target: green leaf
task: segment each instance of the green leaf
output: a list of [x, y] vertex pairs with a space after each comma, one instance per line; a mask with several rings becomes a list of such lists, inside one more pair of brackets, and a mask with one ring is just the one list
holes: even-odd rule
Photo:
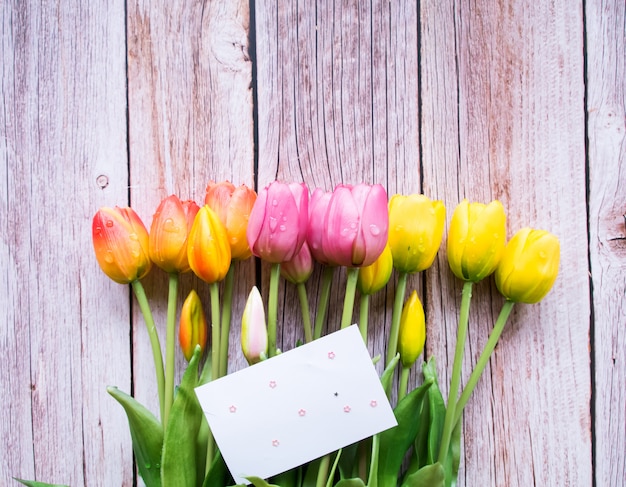
[[69, 487], [69, 486], [62, 484], [53, 484], [36, 481], [29, 480], [25, 480], [13, 477], [13, 479], [23, 484], [24, 485], [31, 487]]
[[428, 400], [430, 421], [430, 425], [428, 437], [427, 457], [426, 464], [434, 464], [437, 460], [445, 420], [446, 406], [439, 387], [435, 358], [431, 357], [428, 362], [423, 365], [423, 372], [425, 380], [433, 380], [433, 385], [428, 392]]
[[204, 480], [202, 487], [213, 487], [229, 485], [228, 479], [233, 480], [229, 472], [220, 452], [218, 450], [215, 455], [209, 471]]
[[296, 487], [300, 485], [299, 476], [301, 468], [297, 467], [277, 475], [271, 478], [271, 482], [275, 483], [283, 487]]
[[388, 395], [391, 388], [391, 383], [395, 369], [399, 361], [400, 355], [396, 353], [396, 355], [390, 362], [383, 372], [381, 379], [381, 383], [384, 389]]
[[302, 483], [302, 487], [316, 487], [317, 483], [317, 476], [319, 468], [321, 461], [321, 457], [308, 463], [303, 467], [305, 470], [305, 474]]
[[202, 479], [197, 479], [196, 460], [196, 440], [202, 417], [202, 411], [194, 390], [198, 381], [198, 366], [201, 353], [201, 349], [198, 345], [184, 373], [173, 402], [164, 438], [161, 467], [161, 479], [164, 486], [189, 487], [196, 487], [198, 483], [202, 485]]
[[416, 472], [408, 476], [403, 483], [401, 487], [444, 487], [445, 475], [443, 466], [439, 463], [434, 463], [423, 467]]
[[380, 440], [378, 467], [378, 487], [393, 487], [397, 485], [398, 477], [404, 457], [414, 441], [419, 425], [419, 414], [424, 396], [432, 384], [432, 380], [424, 382], [421, 386], [413, 390], [400, 401], [394, 411], [398, 425], [379, 434]]
[[133, 448], [139, 472], [147, 487], [161, 487], [160, 466], [163, 443], [163, 429], [161, 424], [151, 412], [132, 397], [115, 387], [107, 387], [107, 391], [125, 410], [129, 424]]
[[344, 479], [340, 480], [336, 485], [335, 483], [335, 487], [365, 487], [365, 484], [362, 479], [358, 478], [354, 478], [350, 479]]
[[361, 455], [363, 455], [363, 460], [367, 463], [369, 460], [369, 452], [371, 449], [371, 437], [357, 442], [343, 448], [341, 457], [339, 461], [338, 468], [341, 479], [346, 479], [354, 477], [359, 474], [359, 463], [361, 460]]
[[252, 476], [250, 477], [244, 477], [248, 480], [256, 487], [281, 487], [274, 484], [270, 484], [266, 481], [258, 477]]

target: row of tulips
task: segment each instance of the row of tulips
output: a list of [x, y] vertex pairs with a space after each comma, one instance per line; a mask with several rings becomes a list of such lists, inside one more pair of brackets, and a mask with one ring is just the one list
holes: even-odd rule
[[[320, 337], [325, 322], [333, 271], [344, 266], [347, 276], [341, 327], [351, 325], [356, 289], [360, 296], [359, 328], [366, 343], [369, 297], [386, 286], [395, 268], [398, 279], [382, 379], [385, 389], [390, 392], [395, 368], [400, 363], [398, 398], [395, 410], [399, 425], [368, 444], [370, 457], [380, 458], [377, 468], [328, 470], [329, 458], [317, 460], [298, 481], [286, 476], [272, 480], [278, 485], [348, 485], [389, 486], [454, 485], [460, 456], [460, 428], [462, 413], [503, 330], [514, 303], [536, 303], [546, 295], [556, 279], [559, 263], [559, 239], [546, 231], [524, 228], [506, 242], [506, 212], [498, 200], [487, 204], [462, 201], [453, 211], [447, 238], [447, 256], [451, 271], [464, 282], [456, 347], [447, 405], [439, 392], [434, 358], [422, 364], [424, 383], [409, 392], [408, 375], [423, 350], [426, 332], [424, 310], [415, 290], [405, 303], [407, 276], [427, 269], [434, 261], [443, 239], [446, 213], [443, 203], [418, 194], [389, 196], [380, 184], [339, 185], [332, 191], [310, 190], [303, 184], [274, 181], [257, 194], [252, 189], [225, 182], [208, 184], [203, 207], [172, 195], [162, 201], [154, 215], [149, 232], [132, 208], [101, 208], [93, 218], [93, 244], [100, 267], [114, 281], [132, 286], [148, 327], [154, 359], [160, 402], [160, 421], [130, 397], [111, 387], [109, 391], [127, 411], [140, 473], [147, 485], [225, 485], [226, 473], [193, 393], [183, 394], [198, 385], [226, 374], [233, 280], [233, 261], [256, 256], [271, 265], [267, 312], [257, 288], [252, 289], [242, 317], [242, 352], [251, 365], [276, 354], [277, 295], [280, 276], [297, 286], [302, 309], [305, 342]], [[497, 288], [505, 298], [503, 308], [468, 383], [459, 395], [460, 377], [473, 284], [494, 273]], [[201, 374], [197, 373], [207, 340], [207, 323], [200, 298], [193, 290], [185, 300], [180, 313], [179, 343], [189, 364], [176, 394], [174, 388], [174, 369], [178, 276], [190, 270], [209, 285], [211, 300], [211, 349]], [[154, 321], [141, 282], [154, 264], [167, 272], [170, 278], [167, 319], [166, 355], [164, 363]], [[324, 267], [319, 303], [312, 322], [304, 285], [316, 264]], [[186, 438], [193, 445], [186, 454], [177, 447], [167, 448], [168, 441], [178, 445]], [[413, 451], [409, 468], [400, 474], [407, 451]], [[265, 480], [251, 479], [256, 486], [268, 485]], [[196, 420], [189, 423], [190, 407]], [[223, 281], [221, 297], [218, 284]]]

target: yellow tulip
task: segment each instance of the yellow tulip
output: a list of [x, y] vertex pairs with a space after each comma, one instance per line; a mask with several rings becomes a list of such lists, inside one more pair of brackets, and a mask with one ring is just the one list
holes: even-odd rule
[[511, 301], [531, 304], [542, 300], [552, 287], [557, 277], [560, 259], [560, 243], [558, 238], [547, 231], [527, 228], [523, 228], [514, 235], [506, 246], [504, 253], [495, 273], [496, 286], [503, 296]]
[[450, 224], [447, 242], [447, 255], [450, 268], [457, 277], [466, 281], [478, 282], [494, 272], [502, 256], [506, 239], [506, 217], [504, 209], [501, 203], [495, 200], [487, 205], [480, 203], [470, 203], [464, 199], [455, 209]]
[[373, 264], [359, 268], [357, 286], [361, 294], [371, 295], [385, 287], [391, 276], [393, 268], [393, 259], [390, 247], [386, 245], [381, 254]]
[[179, 333], [179, 341], [183, 354], [187, 361], [191, 360], [196, 346], [199, 345], [203, 351], [207, 340], [207, 324], [201, 301], [197, 293], [192, 289], [183, 304], [181, 310]]
[[401, 195], [396, 193], [389, 202], [389, 232], [388, 241], [393, 257], [393, 266], [400, 272], [413, 273], [423, 271], [432, 265], [442, 240], [445, 221], [445, 207], [441, 201], [433, 201], [421, 194]]
[[223, 280], [231, 265], [231, 250], [226, 230], [218, 216], [209, 206], [205, 205], [198, 211], [188, 237], [188, 256], [189, 266], [196, 275], [208, 283], [212, 284]]
[[405, 304], [402, 311], [398, 339], [398, 351], [400, 355], [400, 359], [403, 367], [407, 368], [412, 366], [422, 352], [424, 347], [426, 335], [425, 316], [422, 304], [418, 297], [417, 292], [414, 290]]

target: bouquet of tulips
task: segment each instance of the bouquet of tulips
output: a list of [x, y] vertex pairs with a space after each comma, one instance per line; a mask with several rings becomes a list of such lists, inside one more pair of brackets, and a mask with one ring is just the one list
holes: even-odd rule
[[[464, 282], [455, 353], [447, 402], [440, 393], [434, 357], [421, 364], [423, 379], [416, 388], [409, 387], [409, 372], [423, 351], [426, 333], [424, 309], [415, 290], [406, 298], [407, 277], [431, 267], [443, 239], [446, 213], [443, 203], [418, 194], [389, 196], [380, 184], [339, 185], [331, 192], [318, 188], [311, 192], [304, 184], [274, 181], [259, 192], [227, 182], [208, 184], [204, 207], [172, 195], [162, 201], [154, 215], [149, 232], [132, 208], [100, 208], [93, 220], [93, 240], [96, 257], [104, 273], [118, 283], [131, 285], [144, 317], [152, 347], [159, 397], [159, 417], [118, 388], [107, 388], [127, 413], [139, 473], [148, 487], [225, 486], [233, 484], [193, 390], [227, 373], [233, 282], [233, 262], [254, 256], [268, 263], [271, 267], [267, 306], [256, 287], [252, 287], [241, 320], [241, 350], [250, 366], [278, 354], [276, 335], [279, 281], [281, 277], [297, 286], [303, 319], [305, 343], [319, 338], [329, 315], [327, 310], [333, 273], [344, 267], [347, 281], [339, 328], [352, 324], [355, 296], [360, 297], [359, 330], [367, 344], [369, 297], [386, 286], [395, 268], [397, 284], [381, 382], [390, 399], [397, 379], [394, 411], [398, 426], [270, 479], [248, 478], [256, 486], [418, 487], [455, 485], [460, 459], [460, 436], [463, 411], [501, 334], [514, 303], [536, 303], [546, 295], [557, 277], [559, 262], [559, 240], [544, 230], [523, 228], [507, 242], [505, 208], [497, 201], [486, 204], [463, 201], [453, 211], [447, 237], [447, 256], [451, 271]], [[505, 302], [483, 351], [464, 389], [459, 391], [462, 363], [473, 284], [493, 274]], [[142, 281], [154, 264], [169, 274], [165, 359]], [[207, 323], [200, 296], [192, 290], [177, 313], [179, 275], [190, 270], [210, 286], [210, 347]], [[311, 316], [305, 284], [316, 265], [323, 267], [318, 310]], [[179, 345], [188, 363], [178, 387], [174, 385], [177, 323]]]

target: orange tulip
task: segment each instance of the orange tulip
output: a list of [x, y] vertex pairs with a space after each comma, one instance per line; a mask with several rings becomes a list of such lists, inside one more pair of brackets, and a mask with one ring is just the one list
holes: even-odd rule
[[207, 205], [199, 209], [189, 233], [187, 250], [190, 267], [197, 276], [210, 284], [223, 280], [230, 267], [231, 259], [231, 251], [226, 230], [216, 213]]
[[243, 260], [249, 258], [252, 254], [248, 245], [246, 234], [249, 216], [257, 197], [256, 192], [245, 185], [236, 187], [228, 181], [218, 183], [210, 182], [206, 189], [205, 203], [216, 212], [226, 229], [233, 259]]
[[153, 217], [149, 238], [149, 255], [153, 262], [166, 272], [186, 272], [190, 270], [187, 254], [187, 243], [189, 231], [200, 207], [192, 200], [182, 202], [176, 195], [170, 195], [161, 202]]
[[150, 271], [152, 263], [149, 257], [148, 246], [148, 232], [145, 226], [135, 211], [128, 207], [124, 208], [117, 207], [113, 208], [103, 207], [98, 210], [93, 219], [92, 226], [93, 245], [98, 263], [106, 275], [116, 282], [123, 284], [127, 284], [144, 277]]

